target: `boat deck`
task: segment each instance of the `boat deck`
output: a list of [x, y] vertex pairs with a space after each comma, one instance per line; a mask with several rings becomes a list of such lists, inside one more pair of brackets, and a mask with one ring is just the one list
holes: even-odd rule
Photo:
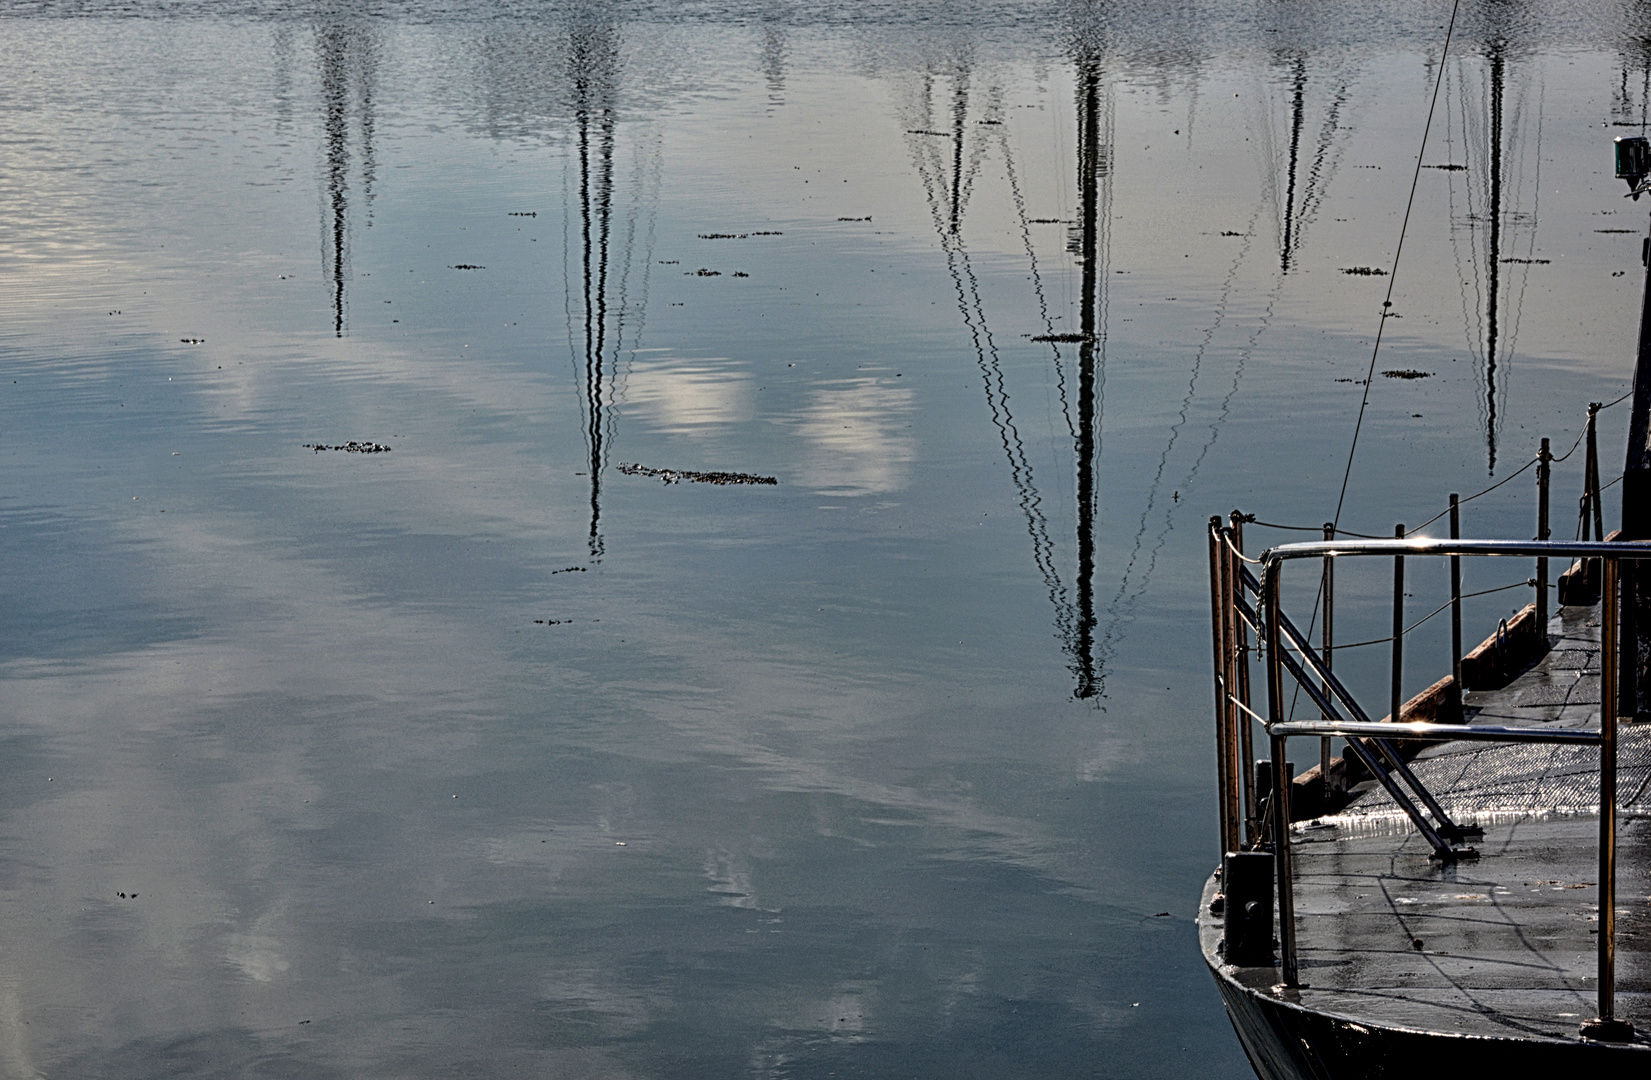
[[[1312, 1010], [1367, 1025], [1453, 1034], [1577, 1041], [1580, 1021], [1596, 1015], [1598, 750], [1592, 747], [1458, 743], [1434, 747], [1417, 758], [1412, 769], [1460, 823], [1484, 827], [1479, 859], [1451, 865], [1431, 863], [1426, 843], [1380, 787], [1362, 794], [1343, 813], [1297, 826], [1294, 859], [1300, 989], [1271, 989], [1280, 980], [1276, 969], [1221, 967], [1221, 973], [1240, 984]], [[1624, 812], [1618, 829], [1617, 1016], [1635, 1023], [1642, 1046], [1651, 1042], [1651, 863], [1651, 725], [1623, 725], [1619, 730], [1619, 791]], [[1562, 608], [1549, 627], [1554, 646], [1536, 667], [1499, 691], [1468, 694], [1463, 705], [1470, 723], [1595, 726], [1600, 699], [1597, 608]], [[1199, 919], [1206, 955], [1214, 957], [1222, 920], [1208, 913], [1208, 892]]]

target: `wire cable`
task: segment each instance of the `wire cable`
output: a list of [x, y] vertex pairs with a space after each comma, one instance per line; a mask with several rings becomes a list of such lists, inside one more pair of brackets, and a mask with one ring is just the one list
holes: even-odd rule
[[1368, 401], [1382, 338], [1392, 305], [1391, 299], [1398, 278], [1397, 273], [1425, 153], [1425, 149], [1442, 83], [1460, 0], [1453, 0], [1452, 11], [1439, 60], [1434, 89], [1413, 173], [1413, 177], [1389, 279], [1363, 393], [1336, 509], [1333, 525], [1338, 526], [1350, 478], [1351, 470]]
[[[1467, 599], [1491, 594], [1517, 588], [1534, 587], [1536, 583], [1535, 578], [1506, 585], [1464, 594], [1459, 599]], [[1409, 633], [1450, 607], [1455, 601], [1451, 600], [1410, 625], [1401, 632], [1401, 636]], [[1393, 635], [1387, 637], [1343, 644], [1338, 642], [1334, 646], [1335, 651], [1364, 646], [1392, 642]]]

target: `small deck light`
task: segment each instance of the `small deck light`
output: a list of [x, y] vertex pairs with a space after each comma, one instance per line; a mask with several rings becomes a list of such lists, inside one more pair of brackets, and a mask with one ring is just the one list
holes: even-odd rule
[[1615, 138], [1615, 154], [1616, 176], [1626, 181], [1630, 188], [1630, 194], [1635, 200], [1646, 189], [1645, 182], [1651, 171], [1651, 141], [1641, 135]]

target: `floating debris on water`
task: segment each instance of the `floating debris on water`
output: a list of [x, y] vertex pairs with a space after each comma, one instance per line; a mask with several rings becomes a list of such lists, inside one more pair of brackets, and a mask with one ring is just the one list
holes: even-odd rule
[[1466, 165], [1451, 163], [1432, 165], [1424, 167], [1445, 171], [1466, 171]]
[[784, 235], [782, 231], [768, 230], [766, 231], [758, 231], [750, 233], [751, 236], [777, 236]]
[[458, 264], [449, 267], [456, 270], [478, 270], [485, 269], [485, 266], [470, 264]]
[[532, 212], [508, 212], [508, 216], [531, 217], [536, 217], [538, 212], [534, 211]]
[[706, 472], [666, 469], [656, 469], [633, 463], [621, 463], [617, 468], [621, 474], [661, 478], [664, 483], [669, 484], [685, 481], [721, 485], [749, 484], [760, 485], [777, 485], [777, 478], [749, 474], [717, 471]]
[[952, 137], [952, 133], [943, 131], [922, 129], [908, 129], [906, 133], [909, 134], [934, 136], [946, 138]]
[[180, 343], [195, 345], [205, 343], [207, 339], [201, 338], [180, 338]]
[[1431, 373], [1412, 369], [1383, 370], [1381, 374], [1384, 378], [1412, 380], [1431, 377]]
[[1220, 235], [1224, 237], [1240, 237], [1248, 235], [1242, 232], [1230, 230], [1221, 230]]
[[1596, 233], [1605, 234], [1634, 234], [1640, 231], [1636, 229], [1607, 228], [1609, 229], [1598, 229], [1592, 230]]
[[551, 575], [573, 572], [586, 572], [587, 568], [583, 566], [572, 566], [563, 569], [551, 571]]
[[721, 276], [721, 272], [719, 271], [707, 268], [699, 268], [698, 270], [689, 272], [684, 272], [684, 276], [698, 276], [702, 277]]
[[1347, 275], [1364, 276], [1387, 276], [1387, 271], [1377, 267], [1355, 266], [1356, 267], [1343, 268], [1341, 272]]
[[714, 233], [709, 233], [707, 234], [697, 234], [698, 238], [711, 240], [716, 239], [745, 239], [750, 234]]
[[558, 625], [566, 623], [570, 623], [574, 620], [569, 619], [565, 620], [549, 619], [536, 619], [532, 621], [538, 625]]
[[863, 217], [838, 217], [836, 220], [840, 222], [861, 222], [859, 221], [869, 222], [872, 220], [872, 216], [868, 215]]
[[680, 265], [680, 260], [659, 260], [658, 265]]
[[1511, 257], [1500, 260], [1505, 264], [1542, 265], [1546, 265], [1551, 263], [1551, 259], [1523, 258]]
[[747, 272], [735, 271], [730, 276], [737, 278], [747, 278], [750, 276]]
[[318, 453], [322, 451], [342, 451], [356, 453], [375, 453], [390, 452], [392, 448], [375, 442], [365, 442], [350, 441], [339, 445], [315, 444], [303, 444], [303, 448], [311, 449]]
[[1091, 336], [1080, 333], [1058, 333], [1054, 334], [1037, 335], [1030, 338], [1034, 342], [1079, 343], [1093, 340]]

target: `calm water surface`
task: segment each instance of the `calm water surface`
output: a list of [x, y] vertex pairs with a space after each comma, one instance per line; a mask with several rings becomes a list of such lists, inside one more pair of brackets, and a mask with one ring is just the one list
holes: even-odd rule
[[[1450, 9], [1445, 5], [508, 4], [12, 4], [0, 21], [0, 462], [0, 1076], [1244, 1077], [1249, 1073], [1197, 951], [1191, 916], [1215, 846], [1203, 520], [1237, 506], [1309, 526], [1332, 517], [1387, 286], [1395, 302], [1378, 367], [1431, 377], [1374, 380], [1343, 524], [1380, 533], [1512, 473], [1546, 435], [1568, 448], [1587, 404], [1627, 389], [1644, 220], [1610, 174], [1609, 140], [1644, 121], [1650, 24], [1632, 3], [1463, 5], [1398, 278], [1347, 270], [1390, 267]], [[1469, 531], [1512, 537], [1533, 529], [1530, 473], [1469, 507]], [[622, 466], [772, 476], [773, 486], [669, 483]], [[1408, 673], [1419, 688], [1446, 664], [1431, 623]], [[1580, 455], [1555, 470], [1565, 536]], [[1386, 669], [1346, 654], [1349, 676], [1379, 689]], [[1480, 601], [1481, 624], [1525, 601], [1514, 591]], [[1606, 463], [1620, 456], [1621, 408], [1605, 414]], [[390, 452], [314, 451], [356, 440]]]

